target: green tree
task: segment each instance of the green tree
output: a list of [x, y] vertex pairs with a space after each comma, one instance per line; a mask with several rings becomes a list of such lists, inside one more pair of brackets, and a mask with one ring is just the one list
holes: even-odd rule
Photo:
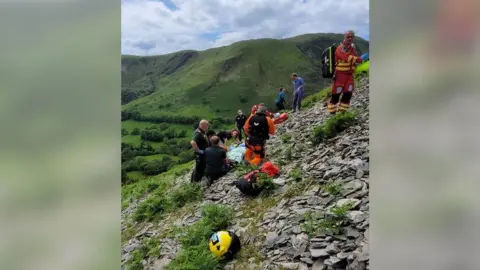
[[131, 133], [131, 135], [140, 135], [141, 132], [139, 128], [134, 128]]

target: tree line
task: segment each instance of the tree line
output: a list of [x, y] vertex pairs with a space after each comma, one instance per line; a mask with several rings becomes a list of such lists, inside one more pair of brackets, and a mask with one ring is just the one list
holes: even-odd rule
[[[167, 171], [175, 165], [186, 163], [194, 159], [194, 154], [190, 151], [191, 145], [187, 142], [180, 142], [173, 139], [172, 145], [166, 146], [162, 146], [155, 150], [150, 144], [143, 142], [137, 147], [133, 145], [125, 143], [122, 143], [122, 150], [121, 154], [122, 166], [122, 183], [129, 181], [126, 172], [139, 171], [148, 176], [156, 175]], [[156, 159], [151, 161], [146, 160], [144, 156], [156, 155], [159, 154], [164, 154], [178, 157], [178, 160], [175, 160], [169, 156], [165, 156], [160, 159]]]
[[[155, 116], [149, 115], [142, 115], [139, 111], [135, 110], [125, 110], [121, 112], [121, 121], [132, 120], [143, 122], [165, 123], [176, 124], [196, 125], [197, 127], [199, 122], [202, 118], [197, 116], [168, 115]], [[232, 118], [226, 118], [216, 117], [209, 120], [214, 121], [223, 124], [229, 124], [233, 123], [233, 115]]]
[[[178, 164], [184, 164], [194, 159], [194, 155], [191, 148], [188, 131], [184, 129], [177, 129], [170, 124], [186, 124], [191, 125], [192, 133], [198, 126], [200, 118], [196, 117], [171, 116], [149, 117], [143, 117], [137, 112], [128, 112], [122, 111], [122, 121], [130, 120], [154, 122], [156, 124], [143, 129], [135, 128], [130, 132], [123, 127], [121, 131], [122, 136], [129, 135], [140, 136], [142, 141], [139, 146], [126, 143], [121, 143], [122, 179], [122, 184], [129, 183], [133, 180], [127, 176], [127, 172], [140, 171], [145, 175], [150, 176], [159, 174], [167, 171], [174, 166]], [[210, 120], [210, 129], [219, 130], [227, 124], [233, 124], [233, 117], [230, 119], [214, 118]], [[167, 156], [149, 161], [143, 157], [162, 154]], [[147, 142], [162, 142], [163, 144], [155, 148]]]

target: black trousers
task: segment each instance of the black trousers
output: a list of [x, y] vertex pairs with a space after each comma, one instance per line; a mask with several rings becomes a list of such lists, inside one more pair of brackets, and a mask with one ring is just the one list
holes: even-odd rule
[[239, 140], [242, 141], [244, 132], [244, 129], [242, 125], [242, 127], [238, 127], [237, 125], [237, 129], [239, 130]]
[[277, 108], [277, 111], [284, 110], [285, 108], [284, 104], [282, 103], [278, 103], [276, 104]]
[[206, 160], [205, 155], [203, 155], [196, 153], [195, 166], [195, 168], [193, 172], [192, 171], [191, 181], [194, 182], [200, 182], [203, 177], [205, 173], [206, 165]]

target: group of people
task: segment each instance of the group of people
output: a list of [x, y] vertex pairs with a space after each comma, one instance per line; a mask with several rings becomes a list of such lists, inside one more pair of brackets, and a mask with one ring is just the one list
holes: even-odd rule
[[[335, 71], [332, 79], [331, 92], [331, 97], [327, 107], [328, 112], [331, 114], [335, 114], [338, 112], [344, 112], [349, 109], [351, 100], [355, 86], [354, 74], [356, 66], [364, 61], [357, 53], [354, 43], [355, 35], [354, 31], [348, 30], [344, 35], [344, 39], [340, 45], [335, 49]], [[304, 95], [305, 87], [304, 80], [295, 73], [293, 73], [291, 77], [293, 82], [293, 98], [292, 111], [295, 112], [301, 110], [301, 103]], [[285, 88], [280, 87], [275, 103], [279, 111], [285, 109], [286, 99]]]
[[[266, 110], [265, 104], [253, 105], [248, 118], [240, 109], [235, 119], [235, 129], [231, 131], [223, 131], [218, 133], [208, 130], [209, 122], [203, 119], [195, 132], [191, 145], [195, 151], [196, 161], [195, 169], [192, 175], [192, 181], [199, 182], [206, 175], [210, 184], [227, 173], [232, 164], [227, 158], [227, 147], [226, 142], [233, 138], [235, 144], [244, 143], [246, 148], [244, 160], [249, 164], [258, 165], [262, 162], [266, 155], [265, 150], [266, 141], [275, 133], [275, 125], [272, 119], [274, 115]], [[362, 57], [358, 56], [353, 42], [355, 35], [353, 31], [347, 31], [341, 44], [335, 50], [335, 70], [331, 90], [331, 97], [327, 107], [328, 112], [332, 114], [348, 111], [354, 88], [354, 72], [357, 63], [363, 63]], [[293, 112], [300, 111], [305, 88], [304, 80], [294, 72], [291, 76], [293, 83]], [[276, 105], [279, 111], [285, 109], [286, 98], [285, 89], [281, 87], [277, 96]]]
[[214, 131], [208, 129], [209, 125], [208, 120], [201, 120], [198, 127], [195, 131], [191, 144], [195, 152], [195, 159], [196, 163], [194, 171], [191, 178], [192, 182], [199, 182], [206, 175], [208, 180], [209, 185], [228, 172], [229, 164], [226, 154], [228, 150], [226, 142], [233, 137], [235, 141], [239, 141], [239, 133], [237, 130], [231, 131], [222, 131], [217, 133]]
[[[293, 82], [293, 105], [292, 103], [293, 112], [299, 111], [301, 108], [301, 103], [303, 98], [305, 85], [303, 78], [299, 77], [296, 73], [291, 74], [291, 78]], [[286, 100], [286, 92], [285, 88], [281, 87], [280, 86], [275, 102], [277, 109], [277, 111], [285, 110]]]
[[[235, 120], [235, 130], [222, 131], [217, 133], [213, 130], [209, 130], [209, 124], [207, 120], [200, 120], [199, 127], [195, 130], [191, 145], [195, 152], [195, 167], [191, 178], [192, 182], [200, 182], [205, 175], [207, 177], [209, 185], [227, 173], [234, 165], [232, 161], [227, 158], [228, 147], [227, 142], [232, 139], [232, 144], [236, 145], [245, 144], [245, 152], [244, 161], [249, 164], [258, 165], [262, 162], [266, 155], [265, 148], [266, 141], [275, 133], [275, 126], [272, 119], [273, 114], [269, 112], [263, 103], [252, 106], [251, 114], [247, 117], [240, 109]], [[242, 132], [246, 139], [243, 140]]]

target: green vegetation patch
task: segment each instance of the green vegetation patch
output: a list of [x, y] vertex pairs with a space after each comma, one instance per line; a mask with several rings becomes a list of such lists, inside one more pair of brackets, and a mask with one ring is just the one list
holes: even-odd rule
[[226, 230], [232, 223], [234, 216], [233, 210], [230, 207], [216, 204], [207, 204], [202, 209], [202, 219], [196, 223], [186, 228], [179, 239], [182, 248], [175, 258], [166, 268], [166, 270], [210, 270], [221, 269], [221, 262], [209, 252], [208, 241], [209, 237], [215, 232], [219, 230]]
[[302, 107], [306, 108], [310, 108], [314, 106], [317, 102], [327, 102], [331, 95], [331, 88], [329, 87], [327, 87], [316, 93], [311, 95], [307, 96], [302, 103]]
[[347, 112], [339, 113], [328, 119], [325, 123], [321, 125], [316, 127], [313, 132], [313, 142], [318, 144], [318, 143], [322, 142], [327, 139], [333, 138], [339, 133], [345, 130], [350, 126], [357, 123], [357, 111], [348, 111]]
[[150, 193], [158, 189], [167, 190], [171, 188], [178, 177], [183, 177], [185, 173], [189, 172], [193, 165], [193, 161], [185, 164], [179, 165], [172, 168], [167, 172], [136, 182], [128, 184], [123, 185], [121, 189], [122, 209], [126, 207], [132, 202], [137, 199]]
[[144, 268], [142, 262], [146, 257], [156, 257], [160, 256], [160, 247], [161, 249], [160, 240], [158, 237], [153, 237], [151, 238], [144, 238], [141, 242], [141, 246], [137, 248], [131, 253], [131, 257], [127, 260], [126, 265], [127, 270], [143, 270]]
[[301, 168], [300, 167], [296, 167], [290, 171], [288, 176], [294, 180], [295, 181], [301, 181], [303, 178], [303, 172]]
[[273, 193], [277, 186], [276, 185], [273, 181], [273, 177], [269, 177], [266, 173], [258, 173], [257, 176], [257, 181], [256, 185], [258, 185], [258, 187], [262, 189], [262, 195], [266, 196], [270, 196]]
[[240, 164], [235, 167], [235, 172], [238, 177], [242, 177], [254, 170], [260, 169], [259, 168], [259, 167], [254, 165], [250, 165]]
[[283, 143], [287, 143], [291, 141], [292, 136], [291, 133], [285, 133], [281, 135], [280, 138]]
[[315, 237], [319, 233], [321, 233], [333, 235], [337, 235], [341, 233], [342, 225], [346, 218], [346, 214], [352, 209], [353, 205], [352, 203], [347, 203], [341, 206], [336, 206], [330, 209], [329, 213], [322, 213], [311, 211], [304, 215], [304, 219], [305, 217], [304, 223], [301, 224], [303, 228], [311, 237]]
[[334, 196], [337, 196], [341, 194], [343, 190], [343, 186], [339, 184], [334, 182], [335, 181], [329, 180], [325, 185], [321, 186], [322, 190], [323, 190], [327, 193]]
[[146, 200], [139, 204], [133, 215], [133, 219], [138, 222], [145, 221], [151, 221], [159, 217], [163, 214], [171, 212], [181, 207], [190, 202], [201, 200], [203, 197], [203, 191], [199, 183], [186, 183], [181, 185], [173, 191], [164, 188], [155, 190]]

